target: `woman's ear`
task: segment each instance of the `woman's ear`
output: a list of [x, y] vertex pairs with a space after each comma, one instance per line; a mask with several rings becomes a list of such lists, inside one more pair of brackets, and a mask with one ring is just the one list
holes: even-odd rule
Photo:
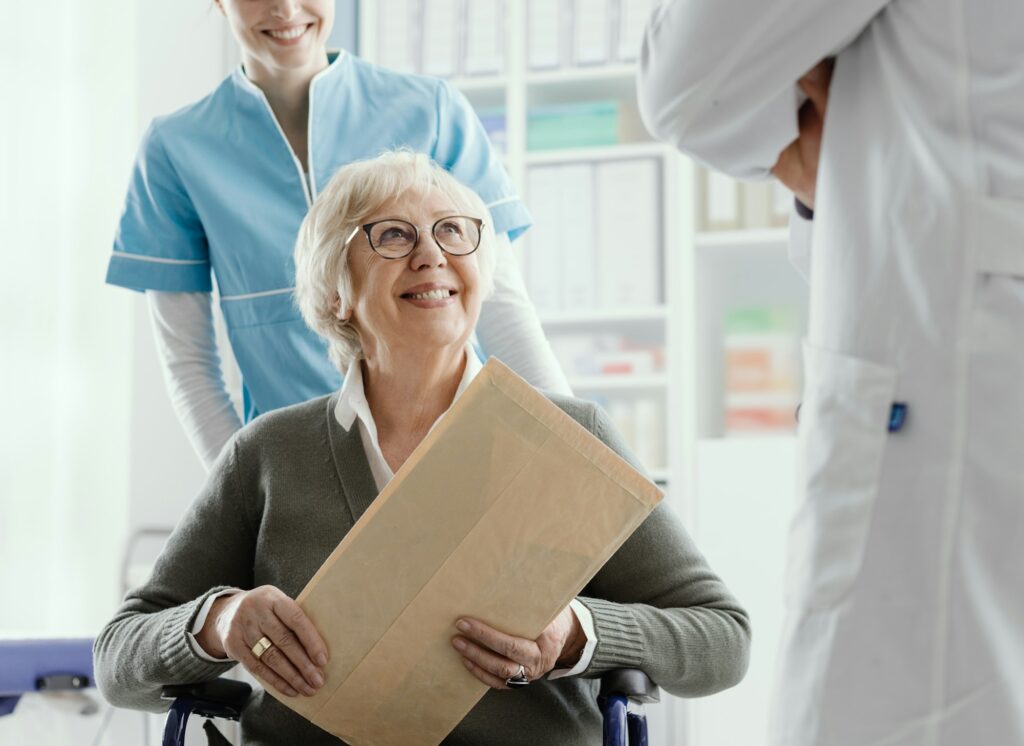
[[331, 302], [331, 313], [337, 318], [342, 321], [350, 321], [352, 314], [352, 309], [349, 307], [342, 308], [339, 294], [335, 294]]

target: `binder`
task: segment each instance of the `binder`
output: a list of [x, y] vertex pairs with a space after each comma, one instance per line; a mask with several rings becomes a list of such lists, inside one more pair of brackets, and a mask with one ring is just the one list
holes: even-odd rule
[[662, 278], [660, 162], [653, 158], [642, 158], [601, 163], [596, 166], [596, 202], [595, 206], [599, 277], [599, 297], [602, 306], [614, 308], [655, 305], [662, 301]]
[[597, 267], [600, 259], [595, 255], [594, 228], [594, 167], [590, 162], [561, 166], [555, 174], [561, 197], [558, 249], [561, 261], [562, 295], [563, 307], [568, 311], [592, 309], [597, 306]]
[[618, 16], [616, 24], [615, 57], [620, 62], [632, 62], [638, 59], [644, 33], [647, 24], [657, 3], [657, 0], [618, 0], [617, 5]]
[[730, 177], [703, 167], [700, 172], [700, 222], [703, 230], [734, 230], [741, 228], [742, 220], [739, 183]]
[[559, 247], [562, 220], [560, 187], [556, 167], [534, 167], [528, 170], [526, 196], [529, 208], [534, 218], [534, 224], [524, 237], [525, 247], [525, 280], [529, 294], [539, 312], [561, 311], [563, 305], [562, 283], [561, 274], [563, 264]]
[[556, 68], [562, 65], [562, 41], [566, 18], [566, 0], [527, 0], [527, 59], [528, 67], [535, 70]]
[[458, 74], [459, 48], [459, 40], [463, 23], [464, 0], [423, 0], [423, 22], [422, 69], [425, 74], [441, 77], [453, 77]]
[[466, 75], [500, 74], [504, 71], [505, 21], [505, 0], [466, 0], [463, 49], [465, 54], [463, 70]]
[[395, 71], [415, 73], [419, 71], [421, 56], [421, 39], [417, 29], [421, 28], [422, 4], [421, 0], [379, 0], [377, 25], [378, 29], [378, 59], [381, 65]]
[[571, 26], [573, 30], [573, 62], [578, 66], [606, 64], [609, 58], [611, 45], [610, 40], [611, 27], [610, 10], [610, 0], [574, 0], [572, 11]]

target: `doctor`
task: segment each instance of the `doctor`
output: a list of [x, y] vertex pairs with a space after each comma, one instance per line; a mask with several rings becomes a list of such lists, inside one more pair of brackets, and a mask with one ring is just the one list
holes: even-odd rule
[[647, 30], [642, 60], [640, 103], [647, 125], [660, 137], [722, 170], [743, 178], [766, 177], [798, 133], [799, 78], [824, 57], [837, 52], [814, 196], [810, 326], [805, 352], [806, 377], [800, 427], [804, 499], [792, 526], [786, 596], [788, 607], [771, 743], [784, 746], [943, 746], [1024, 744], [1024, 231], [1024, 3], [1010, 0], [790, 0], [669, 0], [656, 11]]
[[499, 236], [494, 292], [482, 310], [476, 333], [485, 352], [497, 355], [536, 387], [568, 394], [568, 387], [528, 299], [509, 242], [527, 229], [531, 220], [470, 105], [456, 89], [440, 80], [388, 71], [345, 53], [327, 53], [325, 46], [334, 22], [334, 0], [215, 0], [241, 49], [242, 64], [203, 100], [152, 122], [141, 144], [108, 270], [107, 283], [146, 291], [172, 401], [194, 447], [208, 468], [240, 423], [225, 389], [215, 343], [211, 302], [214, 279], [233, 352], [243, 376], [244, 418], [338, 390], [341, 376], [328, 360], [325, 345], [303, 322], [293, 299], [294, 269], [292, 254], [299, 225], [319, 192], [341, 166], [402, 146], [427, 154], [478, 193], [489, 208], [491, 225]]

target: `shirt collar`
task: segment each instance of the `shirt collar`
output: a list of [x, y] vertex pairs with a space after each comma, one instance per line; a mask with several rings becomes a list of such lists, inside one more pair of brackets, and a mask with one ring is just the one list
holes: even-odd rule
[[[377, 438], [376, 427], [366, 398], [361, 366], [361, 359], [357, 358], [351, 362], [346, 373], [335, 407], [335, 419], [348, 432], [357, 418], [361, 420], [375, 442]], [[463, 375], [453, 399], [453, 404], [462, 394], [483, 367], [472, 345], [468, 344], [465, 348], [466, 354], [466, 362]]]

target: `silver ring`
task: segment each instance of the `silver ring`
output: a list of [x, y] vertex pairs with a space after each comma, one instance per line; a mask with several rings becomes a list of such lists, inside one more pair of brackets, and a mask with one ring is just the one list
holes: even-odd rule
[[517, 672], [505, 681], [506, 686], [512, 688], [518, 688], [525, 687], [531, 683], [526, 675], [525, 668], [521, 663]]

